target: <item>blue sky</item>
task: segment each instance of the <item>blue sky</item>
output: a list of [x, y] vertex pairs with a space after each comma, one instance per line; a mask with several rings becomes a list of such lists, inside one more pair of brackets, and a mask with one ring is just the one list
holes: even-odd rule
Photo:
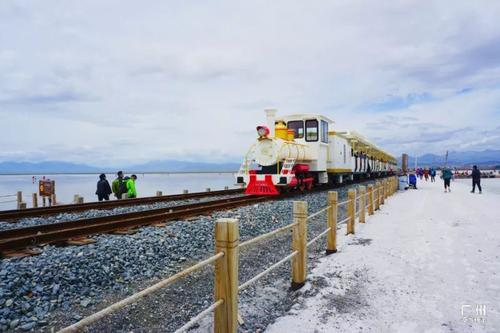
[[333, 119], [337, 130], [356, 130], [392, 153], [442, 153], [447, 150], [469, 150], [500, 149], [500, 1], [316, 1], [312, 2], [296, 1], [150, 1], [143, 3], [132, 1], [4, 1], [0, 3], [0, 115], [2, 126], [0, 160], [36, 161], [57, 159], [105, 166], [170, 158], [209, 161], [239, 161], [255, 137], [254, 128], [265, 120], [263, 109], [274, 106], [281, 113], [322, 113]]

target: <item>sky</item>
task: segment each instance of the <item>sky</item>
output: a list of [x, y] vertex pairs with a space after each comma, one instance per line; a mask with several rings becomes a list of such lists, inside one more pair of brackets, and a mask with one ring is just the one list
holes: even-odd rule
[[464, 151], [500, 148], [500, 1], [355, 1], [258, 1], [108, 1], [2, 0], [0, 4], [0, 161], [34, 161], [58, 160], [102, 166], [170, 159], [213, 162], [239, 162], [256, 136], [255, 127], [265, 122], [264, 108], [277, 108], [278, 114], [305, 113], [323, 114], [334, 120], [336, 131], [355, 130], [394, 155], [431, 153], [444, 154], [446, 150]]

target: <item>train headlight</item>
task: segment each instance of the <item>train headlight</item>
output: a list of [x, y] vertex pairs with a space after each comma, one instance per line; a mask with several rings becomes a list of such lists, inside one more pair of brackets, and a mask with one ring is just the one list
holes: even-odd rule
[[268, 128], [265, 126], [258, 126], [257, 128], [257, 132], [259, 136], [259, 137], [263, 138], [268, 136], [270, 132]]

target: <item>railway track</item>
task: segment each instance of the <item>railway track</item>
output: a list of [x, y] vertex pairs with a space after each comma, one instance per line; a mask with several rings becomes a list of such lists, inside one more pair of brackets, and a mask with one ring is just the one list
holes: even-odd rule
[[[164, 208], [85, 219], [54, 223], [0, 231], [0, 256], [6, 256], [17, 255], [16, 251], [47, 244], [60, 243], [83, 238], [95, 234], [113, 232], [119, 230], [126, 230], [142, 226], [206, 214], [218, 210], [224, 210], [266, 201], [284, 199], [304, 193], [298, 192], [292, 192], [276, 196], [241, 196], [197, 203], [180, 205]], [[344, 184], [328, 185], [317, 187], [307, 192], [318, 192], [345, 186]], [[191, 194], [200, 197], [208, 192], [202, 193], [193, 193]], [[355, 184], [362, 181], [355, 181], [350, 184]], [[217, 191], [226, 194], [228, 191]], [[213, 194], [218, 192], [209, 192]]]
[[217, 210], [223, 210], [275, 199], [273, 197], [251, 196], [241, 196], [239, 197], [222, 199], [199, 203], [180, 205], [172, 207], [114, 215], [89, 219], [85, 219], [34, 226], [0, 231], [0, 253], [4, 256], [14, 251], [36, 246], [52, 243], [63, 242], [68, 240], [81, 238], [100, 233], [112, 232], [118, 230], [129, 229], [141, 226], [199, 215], [205, 214]]
[[147, 197], [121, 200], [116, 200], [97, 202], [92, 202], [80, 204], [67, 204], [48, 207], [32, 208], [21, 210], [10, 210], [0, 211], [0, 221], [5, 220], [17, 220], [23, 218], [51, 215], [62, 213], [85, 211], [85, 210], [96, 209], [100, 210], [126, 206], [146, 204], [196, 198], [220, 195], [227, 195], [243, 193], [243, 189], [232, 189], [228, 190], [224, 190], [207, 192], [197, 192], [185, 194], [168, 195], [164, 196]]

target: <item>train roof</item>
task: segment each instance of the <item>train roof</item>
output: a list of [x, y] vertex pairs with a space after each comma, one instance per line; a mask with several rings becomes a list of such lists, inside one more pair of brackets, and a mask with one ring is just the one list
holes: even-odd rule
[[326, 121], [330, 123], [334, 123], [334, 121], [327, 117], [319, 114], [300, 113], [302, 114], [294, 114], [277, 116], [276, 119], [279, 120], [291, 120], [295, 119], [298, 120], [319, 119]]
[[395, 163], [397, 163], [397, 159], [395, 157], [383, 150], [360, 134], [355, 131], [351, 131], [349, 132], [331, 132], [330, 134], [334, 133], [336, 135], [343, 137], [349, 141], [352, 145], [354, 150], [358, 149], [367, 152], [369, 152], [374, 155], [383, 160]]

